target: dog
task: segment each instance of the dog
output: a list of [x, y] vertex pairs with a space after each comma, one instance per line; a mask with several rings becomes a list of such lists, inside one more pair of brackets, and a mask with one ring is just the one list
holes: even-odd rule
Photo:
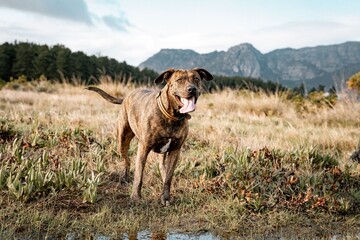
[[170, 202], [170, 187], [174, 171], [180, 155], [180, 150], [188, 134], [189, 128], [188, 121], [191, 117], [189, 113], [195, 111], [196, 104], [200, 95], [201, 83], [204, 79], [208, 81], [214, 78], [207, 70], [200, 68], [196, 68], [189, 70], [176, 70], [171, 68], [161, 74], [155, 79], [155, 83], [159, 84], [165, 82], [165, 86], [159, 91], [146, 89], [136, 89], [123, 99], [115, 98], [99, 88], [93, 87], [87, 87], [88, 90], [95, 91], [108, 101], [115, 104], [121, 104], [118, 128], [118, 150], [125, 161], [125, 171], [124, 178], [129, 181], [130, 162], [128, 152], [131, 140], [135, 137], [138, 139], [138, 148], [135, 163], [134, 178], [131, 199], [137, 203], [141, 198], [141, 190], [143, 178], [143, 172], [147, 157], [150, 151], [164, 155], [159, 160], [159, 167], [163, 183], [163, 189], [160, 200], [163, 205], [168, 205]]

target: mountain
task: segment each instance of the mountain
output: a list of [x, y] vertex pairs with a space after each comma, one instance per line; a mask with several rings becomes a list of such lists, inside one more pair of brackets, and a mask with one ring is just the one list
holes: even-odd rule
[[275, 50], [265, 54], [262, 53], [249, 43], [244, 43], [231, 47], [226, 51], [216, 51], [204, 54], [200, 54], [192, 50], [170, 49], [163, 49], [139, 65], [140, 69], [148, 68], [160, 72], [172, 67], [185, 69], [199, 66], [205, 68], [215, 75], [248, 77], [257, 78], [279, 82], [285, 86], [292, 87], [305, 83], [307, 87], [316, 87], [319, 85], [330, 87], [334, 85], [334, 81], [346, 80], [355, 73], [360, 71], [360, 42], [346, 42], [346, 43], [324, 46], [308, 47], [297, 49], [287, 48]]

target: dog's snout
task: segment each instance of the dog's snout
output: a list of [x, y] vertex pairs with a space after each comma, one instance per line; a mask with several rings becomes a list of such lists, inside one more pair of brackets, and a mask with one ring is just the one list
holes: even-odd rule
[[196, 87], [194, 86], [189, 86], [188, 88], [188, 92], [192, 94], [195, 93], [196, 93]]

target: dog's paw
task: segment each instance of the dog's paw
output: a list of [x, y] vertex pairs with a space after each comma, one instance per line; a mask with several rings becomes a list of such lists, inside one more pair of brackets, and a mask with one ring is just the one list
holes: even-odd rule
[[141, 197], [137, 194], [132, 194], [130, 197], [132, 202], [137, 203], [139, 203], [141, 199]]
[[127, 174], [123, 175], [123, 176], [120, 180], [121, 183], [123, 184], [127, 184], [131, 182], [131, 180], [129, 176], [130, 175], [125, 175]]
[[160, 200], [162, 205], [167, 207], [170, 206], [170, 197], [164, 197], [164, 195], [162, 195]]
[[168, 200], [161, 200], [161, 204], [166, 207], [170, 206], [170, 201]]

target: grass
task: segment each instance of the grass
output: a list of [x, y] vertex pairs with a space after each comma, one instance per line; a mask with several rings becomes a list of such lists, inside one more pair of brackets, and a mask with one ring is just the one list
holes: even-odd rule
[[[336, 101], [291, 98], [285, 93], [271, 94], [229, 90], [210, 94], [203, 94], [190, 121], [190, 133], [182, 151], [182, 157], [175, 172], [172, 191], [173, 201], [171, 207], [162, 207], [158, 200], [161, 192], [161, 180], [155, 154], [151, 154], [145, 169], [145, 179], [142, 190], [143, 200], [138, 204], [133, 204], [130, 200], [131, 185], [119, 182], [125, 166], [116, 151], [116, 127], [118, 106], [110, 104], [93, 93], [83, 90], [83, 85], [53, 84], [43, 81], [38, 83], [16, 85], [16, 90], [11, 86], [5, 86], [0, 93], [0, 238], [64, 238], [73, 234], [80, 238], [90, 238], [101, 234], [114, 238], [146, 229], [155, 232], [166, 232], [172, 230], [196, 232], [211, 231], [223, 237], [235, 236], [253, 238], [264, 236], [275, 236], [294, 237], [294, 232], [301, 231], [301, 236], [326, 238], [338, 234], [358, 234], [360, 227], [360, 165], [348, 159], [360, 142], [360, 103], [347, 97]], [[103, 82], [100, 87], [117, 96], [124, 96], [136, 86]], [[131, 158], [136, 152], [135, 140], [130, 149]]]

